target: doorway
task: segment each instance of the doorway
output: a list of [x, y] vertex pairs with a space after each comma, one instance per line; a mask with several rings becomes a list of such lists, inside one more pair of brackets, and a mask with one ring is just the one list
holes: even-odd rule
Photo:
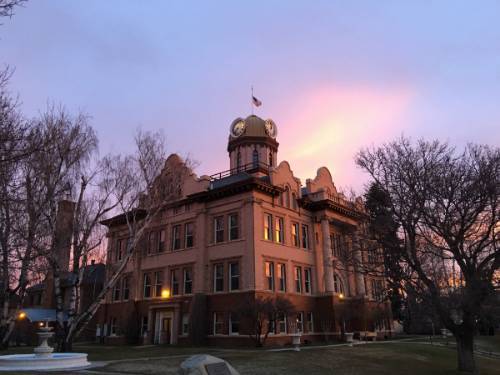
[[172, 344], [172, 329], [173, 313], [166, 311], [156, 311], [155, 328], [155, 337], [154, 344]]

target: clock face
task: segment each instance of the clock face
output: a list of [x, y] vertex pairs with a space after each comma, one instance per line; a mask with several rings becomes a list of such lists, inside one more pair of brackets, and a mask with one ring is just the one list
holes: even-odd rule
[[230, 130], [233, 137], [238, 137], [242, 135], [245, 130], [245, 122], [241, 119], [237, 119], [239, 120], [234, 121], [232, 125]]
[[267, 119], [265, 123], [265, 128], [266, 132], [270, 137], [275, 138], [276, 138], [277, 134], [277, 128], [274, 122], [271, 119]]

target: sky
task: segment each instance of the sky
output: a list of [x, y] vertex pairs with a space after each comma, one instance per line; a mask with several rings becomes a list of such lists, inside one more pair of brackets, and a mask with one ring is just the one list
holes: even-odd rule
[[197, 174], [210, 174], [229, 169], [227, 145], [230, 124], [237, 117], [245, 117], [251, 113], [251, 86], [263, 105], [254, 112], [265, 119], [272, 118], [278, 126], [279, 160], [288, 160], [295, 175], [301, 179], [314, 178], [319, 167], [328, 166], [337, 187], [362, 192], [369, 177], [354, 164], [354, 156], [360, 148], [380, 145], [403, 135], [414, 138], [439, 139], [461, 147], [470, 142], [500, 146], [500, 1], [479, 1], [290, 1], [159, 1], [113, 0], [101, 1], [31, 0], [10, 19], [4, 19], [0, 28], [0, 63], [16, 67], [9, 89], [20, 98], [25, 116], [32, 117], [44, 110], [48, 103], [62, 103], [70, 112], [86, 112], [99, 137], [101, 154], [131, 152], [136, 129], [162, 130], [167, 137], [169, 151], [198, 160]]

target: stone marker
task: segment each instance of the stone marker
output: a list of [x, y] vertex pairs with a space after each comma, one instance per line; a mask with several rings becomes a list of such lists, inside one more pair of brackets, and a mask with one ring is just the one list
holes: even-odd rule
[[181, 375], [239, 375], [239, 373], [227, 362], [222, 359], [209, 355], [203, 354], [195, 355], [190, 357], [181, 363], [179, 373]]

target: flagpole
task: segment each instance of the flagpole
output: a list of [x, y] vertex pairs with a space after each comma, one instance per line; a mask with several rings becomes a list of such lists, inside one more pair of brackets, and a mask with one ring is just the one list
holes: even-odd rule
[[254, 109], [253, 94], [253, 84], [251, 87], [251, 114], [254, 115]]

